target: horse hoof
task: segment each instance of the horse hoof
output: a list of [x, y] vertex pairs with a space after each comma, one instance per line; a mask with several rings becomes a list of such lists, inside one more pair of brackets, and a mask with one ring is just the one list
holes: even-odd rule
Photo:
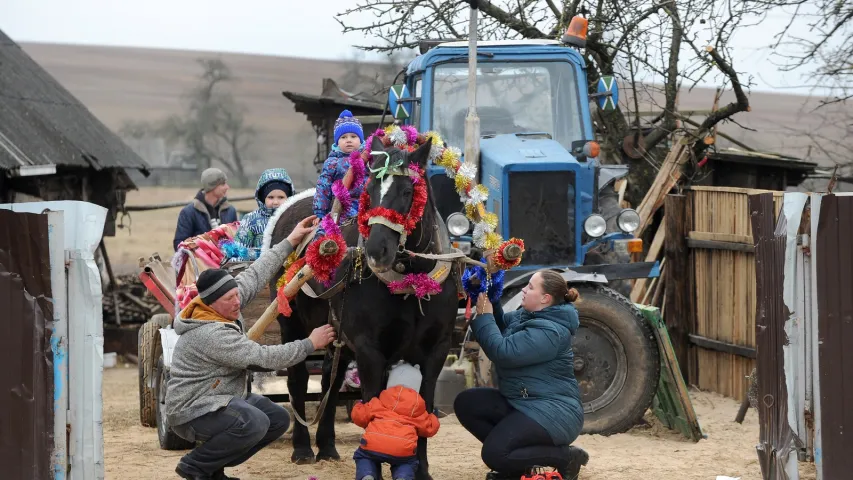
[[329, 449], [321, 449], [318, 453], [317, 457], [317, 461], [340, 461], [341, 458], [336, 449], [333, 448]]
[[292, 463], [299, 465], [311, 464], [315, 463], [315, 456], [311, 450], [306, 452], [294, 451], [291, 457]]

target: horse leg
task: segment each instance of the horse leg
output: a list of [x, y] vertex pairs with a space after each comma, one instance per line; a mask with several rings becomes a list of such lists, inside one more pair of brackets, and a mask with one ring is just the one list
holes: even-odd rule
[[357, 356], [356, 361], [358, 365], [359, 375], [361, 381], [362, 399], [365, 403], [378, 396], [383, 389], [387, 364], [387, 360], [379, 348], [371, 345], [362, 344], [357, 347]]
[[[441, 344], [430, 350], [429, 356], [421, 367], [422, 376], [421, 395], [425, 402], [427, 412], [430, 413], [434, 411], [434, 399], [437, 382], [438, 377], [444, 365], [449, 349], [450, 341]], [[418, 454], [419, 466], [416, 475], [416, 480], [432, 480], [429, 470], [429, 465], [427, 455], [427, 438], [420, 437], [418, 441]]]
[[322, 415], [317, 429], [316, 440], [318, 449], [317, 460], [340, 460], [340, 456], [336, 449], [335, 442], [335, 421], [339, 392], [344, 381], [346, 370], [350, 360], [347, 350], [343, 347], [339, 355], [339, 362], [334, 381], [330, 383], [333, 365], [333, 349], [329, 348], [326, 355], [322, 380], [322, 391], [329, 395], [324, 411], [317, 413]]
[[[305, 399], [307, 394], [309, 375], [306, 362], [303, 361], [288, 368], [287, 384], [291, 407], [295, 413], [305, 419]], [[291, 457], [292, 463], [301, 464], [313, 463], [315, 459], [311, 445], [309, 429], [293, 418], [293, 426], [292, 441], [294, 450]], [[304, 329], [295, 319], [291, 318], [279, 322], [282, 328], [282, 341], [285, 343], [305, 338]]]

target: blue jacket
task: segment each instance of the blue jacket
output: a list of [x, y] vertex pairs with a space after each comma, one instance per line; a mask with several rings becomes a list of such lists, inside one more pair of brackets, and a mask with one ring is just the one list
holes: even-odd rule
[[580, 325], [577, 311], [572, 304], [555, 305], [536, 312], [531, 312], [521, 309], [504, 314], [500, 303], [492, 303], [495, 314], [478, 314], [472, 322], [472, 330], [480, 346], [496, 368], [501, 393], [513, 407], [538, 423], [548, 431], [556, 445], [570, 444], [578, 437], [583, 425], [583, 408], [577, 382], [574, 375], [573, 362], [572, 339]]
[[[320, 220], [330, 212], [334, 201], [334, 196], [332, 190], [332, 186], [336, 180], [342, 180], [350, 166], [349, 160], [350, 154], [343, 153], [335, 144], [330, 153], [321, 170], [316, 187], [313, 204], [314, 213]], [[359, 198], [364, 187], [364, 183], [360, 185], [352, 185], [351, 192], [352, 201], [349, 212], [341, 212], [340, 221], [357, 216], [358, 212], [358, 208]]]
[[216, 206], [210, 206], [204, 202], [204, 193], [200, 190], [192, 201], [180, 211], [172, 246], [177, 251], [178, 244], [188, 238], [203, 234], [220, 225], [237, 221], [236, 209], [228, 203], [226, 199], [222, 199]]
[[264, 233], [270, 218], [274, 214], [276, 209], [265, 206], [265, 199], [261, 198], [262, 190], [269, 182], [279, 181], [289, 185], [292, 193], [296, 193], [291, 179], [284, 168], [272, 168], [264, 171], [259, 178], [255, 192], [255, 198], [259, 208], [243, 216], [240, 222], [240, 226], [235, 234], [234, 241], [247, 248], [249, 256], [241, 260], [254, 260], [258, 258], [263, 242]]

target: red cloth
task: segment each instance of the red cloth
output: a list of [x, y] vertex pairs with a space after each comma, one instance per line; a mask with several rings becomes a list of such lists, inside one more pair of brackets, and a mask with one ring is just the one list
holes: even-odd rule
[[426, 412], [425, 400], [413, 389], [398, 385], [389, 388], [366, 404], [360, 402], [355, 405], [351, 414], [353, 422], [366, 430], [361, 442], [362, 449], [397, 457], [408, 457], [416, 454], [418, 437], [433, 437], [439, 429], [439, 420], [434, 414]]

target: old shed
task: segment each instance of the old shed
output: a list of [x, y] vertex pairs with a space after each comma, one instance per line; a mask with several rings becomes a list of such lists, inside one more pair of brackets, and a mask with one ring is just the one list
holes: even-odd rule
[[148, 175], [148, 165], [67, 90], [43, 69], [10, 38], [0, 30], [0, 204], [39, 200], [83, 200], [105, 207], [108, 211], [103, 234], [109, 236], [114, 235], [117, 213], [123, 210], [126, 192], [136, 187], [125, 171], [132, 168]]
[[[295, 111], [305, 114], [317, 135], [317, 152], [313, 162], [319, 171], [332, 146], [334, 125], [335, 121], [344, 109], [350, 110], [353, 115], [360, 118], [366, 136], [372, 133], [379, 125], [379, 116], [383, 112], [385, 105], [374, 101], [365, 95], [348, 92], [340, 88], [332, 79], [326, 78], [323, 82], [322, 91], [320, 95], [307, 94], [287, 91], [282, 92], [283, 96], [293, 102]], [[385, 121], [392, 121], [393, 117], [389, 114]]]

